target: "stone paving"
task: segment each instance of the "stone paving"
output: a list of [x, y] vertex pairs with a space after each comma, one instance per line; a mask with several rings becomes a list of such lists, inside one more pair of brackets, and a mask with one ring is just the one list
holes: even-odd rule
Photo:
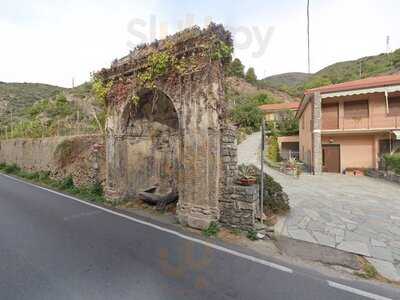
[[[282, 185], [289, 196], [292, 209], [289, 215], [279, 223], [277, 228], [280, 234], [296, 239], [319, 244], [366, 256], [382, 274], [393, 280], [400, 281], [400, 186], [395, 184], [367, 177], [357, 177], [334, 174], [326, 174], [319, 176], [304, 174], [298, 179], [286, 175], [266, 167], [266, 172]], [[238, 146], [239, 154], [239, 162], [252, 163], [257, 163], [259, 150], [259, 134], [255, 134]]]

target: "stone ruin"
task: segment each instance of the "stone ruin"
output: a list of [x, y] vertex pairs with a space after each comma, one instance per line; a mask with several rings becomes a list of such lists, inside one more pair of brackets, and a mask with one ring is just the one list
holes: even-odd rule
[[259, 196], [257, 186], [245, 187], [235, 185], [238, 170], [237, 165], [237, 148], [235, 140], [235, 128], [229, 124], [226, 111], [226, 101], [224, 97], [224, 69], [231, 59], [232, 47], [231, 34], [220, 25], [211, 24], [206, 30], [194, 27], [148, 45], [139, 46], [127, 56], [114, 62], [110, 68], [101, 70], [96, 76], [108, 87], [106, 99], [107, 109], [106, 136], [106, 150], [107, 164], [106, 197], [112, 201], [134, 198], [140, 192], [156, 185], [159, 193], [166, 193], [172, 190], [178, 193], [177, 215], [180, 223], [196, 228], [205, 228], [214, 220], [233, 227], [250, 228], [254, 227]]

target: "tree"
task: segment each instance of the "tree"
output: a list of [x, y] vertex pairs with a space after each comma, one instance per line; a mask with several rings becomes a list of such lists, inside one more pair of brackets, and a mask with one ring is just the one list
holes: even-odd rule
[[245, 77], [244, 73], [244, 69], [245, 67], [242, 63], [240, 59], [236, 58], [231, 62], [231, 63], [228, 68], [228, 76], [233, 76], [241, 78], [243, 78]]
[[232, 112], [232, 118], [235, 123], [240, 124], [240, 127], [244, 128], [248, 128], [252, 130], [252, 131], [256, 131], [260, 129], [261, 122], [264, 116], [263, 112], [253, 103], [248, 102], [241, 104], [237, 105]]
[[250, 83], [252, 84], [256, 84], [257, 82], [257, 77], [255, 73], [255, 69], [252, 67], [250, 67], [247, 71], [246, 73], [245, 80]]
[[279, 162], [280, 160], [280, 156], [278, 140], [277, 136], [271, 136], [268, 141], [268, 159], [273, 162]]
[[285, 136], [298, 135], [299, 131], [299, 123], [293, 111], [287, 110], [289, 111], [282, 112], [280, 118], [272, 124], [268, 124], [269, 129], [271, 130], [275, 130], [277, 135], [280, 136]]

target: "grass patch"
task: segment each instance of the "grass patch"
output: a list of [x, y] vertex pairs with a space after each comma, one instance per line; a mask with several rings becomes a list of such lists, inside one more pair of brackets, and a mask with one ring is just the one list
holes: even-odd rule
[[29, 172], [21, 170], [16, 164], [8, 165], [4, 163], [0, 163], [0, 171], [8, 174], [17, 176], [26, 179], [35, 183], [55, 189], [64, 192], [77, 196], [79, 198], [89, 201], [97, 203], [104, 203], [106, 200], [104, 196], [104, 192], [101, 184], [97, 183], [87, 186], [81, 186], [79, 187], [75, 186], [72, 176], [68, 176], [62, 180], [55, 180], [50, 177], [50, 172], [43, 171], [35, 172]]
[[213, 237], [217, 236], [217, 235], [220, 230], [220, 229], [217, 223], [215, 222], [211, 222], [209, 226], [205, 229], [202, 231], [204, 236], [209, 237]]
[[362, 278], [367, 279], [372, 279], [377, 277], [378, 275], [378, 273], [375, 267], [371, 264], [367, 262], [366, 261], [363, 265], [362, 272], [354, 272], [355, 275]]

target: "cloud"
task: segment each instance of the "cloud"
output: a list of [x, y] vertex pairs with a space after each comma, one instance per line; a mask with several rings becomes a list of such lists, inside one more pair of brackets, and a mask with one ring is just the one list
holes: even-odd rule
[[[248, 66], [254, 66], [259, 77], [283, 72], [307, 70], [306, 26], [305, 0], [260, 1], [208, 0], [203, 1], [121, 0], [116, 1], [94, 0], [81, 1], [41, 0], [34, 1], [22, 0], [2, 0], [0, 15], [0, 34], [1, 38], [0, 63], [0, 81], [43, 82], [70, 87], [73, 76], [78, 84], [89, 79], [90, 72], [107, 67], [114, 58], [126, 55], [129, 50], [128, 42], [137, 43], [141, 41], [128, 31], [128, 24], [135, 19], [139, 19], [146, 23], [140, 29], [147, 37], [151, 37], [150, 30], [151, 15], [156, 19], [156, 36], [160, 38], [160, 23], [166, 23], [169, 33], [176, 31], [187, 16], [193, 15], [195, 23], [203, 26], [206, 18], [211, 16], [214, 21], [226, 24], [228, 28], [236, 29], [242, 27], [251, 31], [252, 39], [249, 47], [235, 52]], [[333, 62], [384, 52], [386, 36], [391, 35], [392, 49], [400, 47], [396, 13], [400, 8], [400, 3], [396, 0], [318, 0], [311, 2], [312, 68], [315, 72]], [[264, 54], [260, 57], [253, 56], [260, 48], [255, 32], [257, 28], [261, 37], [265, 37], [270, 27], [275, 29]], [[243, 35], [238, 34], [236, 39], [242, 39]]]

